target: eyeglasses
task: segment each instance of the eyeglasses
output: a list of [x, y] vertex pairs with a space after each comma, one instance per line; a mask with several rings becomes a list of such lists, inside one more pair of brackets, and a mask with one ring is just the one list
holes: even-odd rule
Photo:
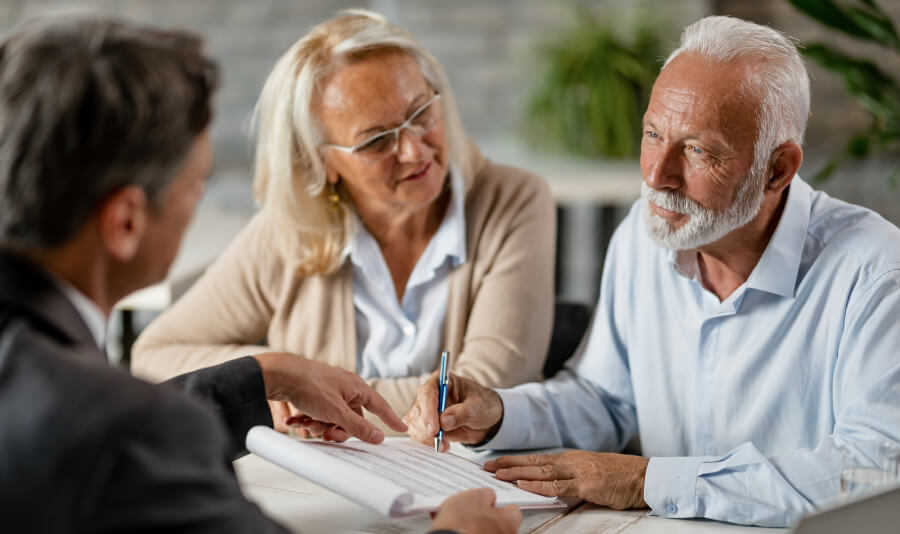
[[322, 145], [345, 152], [355, 154], [370, 163], [377, 163], [396, 153], [399, 145], [399, 138], [401, 130], [406, 130], [417, 139], [434, 129], [439, 120], [438, 111], [431, 105], [440, 99], [441, 94], [436, 94], [420, 107], [402, 124], [394, 128], [376, 134], [352, 146], [344, 146], [328, 143]]

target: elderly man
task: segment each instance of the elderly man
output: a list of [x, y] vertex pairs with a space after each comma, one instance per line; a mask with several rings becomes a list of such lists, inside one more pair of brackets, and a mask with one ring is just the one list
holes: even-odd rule
[[[503, 457], [485, 467], [502, 479], [515, 480], [525, 489], [548, 495], [574, 496], [616, 508], [649, 506], [655, 514], [673, 518], [700, 517], [746, 524], [784, 526], [835, 496], [842, 467], [878, 465], [881, 444], [900, 442], [900, 231], [873, 212], [827, 197], [797, 177], [809, 105], [809, 79], [794, 44], [770, 28], [727, 17], [708, 17], [688, 27], [657, 79], [645, 117], [641, 159], [644, 192], [611, 241], [595, 316], [581, 348], [564, 371], [549, 381], [495, 392], [454, 376], [448, 407], [439, 420], [446, 438], [498, 449], [568, 446], [584, 450], [559, 454]], [[435, 383], [424, 384], [406, 420], [416, 438], [429, 443], [437, 428]], [[648, 458], [591, 451], [618, 451], [636, 434]]]
[[[107, 365], [101, 349], [105, 318], [118, 298], [165, 275], [202, 191], [212, 162], [208, 130], [217, 67], [202, 54], [199, 40], [190, 34], [140, 27], [107, 19], [57, 20], [28, 23], [0, 44], [0, 454], [0, 519], [8, 532], [284, 532], [242, 496], [231, 466], [232, 456], [242, 450], [245, 431], [254, 424], [272, 424], [266, 399], [291, 401], [331, 439], [344, 440], [351, 434], [377, 444], [384, 434], [360, 415], [365, 407], [399, 432], [406, 428], [384, 400], [355, 374], [302, 358], [266, 353], [181, 376], [164, 387], [151, 386]], [[491, 490], [476, 490], [451, 498], [434, 520], [434, 528], [479, 532], [514, 532], [522, 516], [515, 507], [494, 510]], [[206, 399], [205, 403], [174, 390], [176, 385]]]

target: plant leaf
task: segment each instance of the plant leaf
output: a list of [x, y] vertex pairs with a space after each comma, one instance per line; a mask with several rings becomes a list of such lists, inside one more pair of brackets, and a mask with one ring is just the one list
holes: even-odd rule
[[842, 151], [840, 152], [829, 161], [824, 168], [814, 174], [812, 181], [816, 183], [821, 183], [827, 181], [838, 167], [849, 159], [860, 160], [868, 156], [874, 143], [878, 140], [879, 132], [871, 131], [854, 135], [847, 143]]
[[858, 27], [863, 29], [869, 36], [874, 41], [885, 46], [900, 50], [900, 38], [891, 20], [886, 16], [866, 10], [850, 7], [845, 10], [846, 16], [852, 20]]
[[604, 156], [612, 158], [630, 158], [638, 155], [642, 115], [663, 56], [659, 31], [648, 27], [637, 27], [630, 41], [620, 38], [614, 29], [598, 22], [589, 12], [579, 10], [574, 24], [558, 38], [540, 47], [545, 70], [532, 92], [527, 105], [524, 125], [527, 138], [537, 147], [551, 148], [589, 156]]
[[885, 122], [892, 124], [900, 120], [900, 86], [894, 78], [884, 72], [871, 61], [856, 59], [821, 44], [811, 44], [801, 50], [804, 55], [815, 60], [825, 67], [841, 77], [848, 92], [866, 109], [876, 116], [884, 118]]
[[827, 26], [857, 38], [871, 41], [900, 50], [900, 38], [890, 18], [875, 4], [874, 0], [862, 0], [863, 6], [859, 7], [849, 6], [845, 7], [831, 0], [789, 0], [790, 3], [803, 12]]

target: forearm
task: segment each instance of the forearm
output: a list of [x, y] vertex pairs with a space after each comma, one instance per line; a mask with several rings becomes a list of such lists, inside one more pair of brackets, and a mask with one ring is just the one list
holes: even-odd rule
[[654, 512], [662, 517], [685, 518], [698, 517], [741, 524], [775, 527], [790, 526], [803, 516], [823, 506], [833, 503], [838, 497], [840, 474], [843, 468], [850, 466], [880, 468], [871, 458], [877, 458], [877, 440], [855, 442], [840, 436], [829, 436], [814, 449], [798, 449], [779, 456], [766, 457], [752, 443], [746, 443], [720, 457], [651, 458], [645, 485], [645, 499]]
[[164, 383], [167, 387], [176, 387], [196, 397], [203, 399], [214, 407], [227, 428], [232, 446], [232, 456], [244, 454], [244, 439], [248, 430], [257, 425], [272, 426], [272, 420], [266, 397], [266, 389], [260, 367], [254, 358], [244, 357], [219, 365], [180, 375]]
[[495, 437], [483, 446], [492, 449], [518, 449], [549, 448], [563, 446], [585, 450], [615, 452], [620, 451], [636, 431], [636, 420], [633, 407], [610, 396], [591, 382], [578, 378], [567, 370], [563, 370], [553, 378], [542, 383], [525, 384], [506, 390], [499, 391], [504, 407], [503, 422]]

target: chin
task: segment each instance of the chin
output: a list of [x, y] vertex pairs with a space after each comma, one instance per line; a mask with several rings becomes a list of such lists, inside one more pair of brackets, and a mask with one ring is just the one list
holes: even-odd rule
[[444, 185], [447, 178], [447, 171], [445, 167], [442, 167], [434, 163], [428, 174], [416, 180], [405, 181], [402, 184], [405, 190], [403, 195], [408, 202], [417, 203], [430, 203], [436, 201], [440, 196], [444, 189]]

